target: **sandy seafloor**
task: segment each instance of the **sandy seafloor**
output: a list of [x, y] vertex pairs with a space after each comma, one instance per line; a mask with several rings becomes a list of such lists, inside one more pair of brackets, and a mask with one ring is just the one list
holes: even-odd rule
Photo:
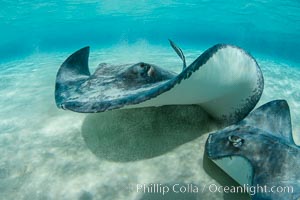
[[[110, 200], [179, 199], [249, 199], [248, 194], [237, 194], [211, 193], [205, 187], [210, 184], [225, 185], [236, 184], [204, 156], [204, 146], [208, 133], [216, 129], [219, 125], [210, 119], [201, 109], [193, 107], [170, 107], [114, 111], [95, 114], [82, 114], [56, 109], [54, 98], [54, 86], [56, 73], [60, 65], [73, 51], [68, 52], [36, 53], [28, 57], [0, 64], [0, 153], [0, 187], [1, 199], [73, 199], [88, 200], [93, 199]], [[264, 74], [265, 82], [265, 89], [258, 106], [275, 99], [287, 99], [291, 109], [294, 138], [296, 143], [300, 144], [300, 64], [290, 63], [286, 61], [255, 54], [251, 52], [258, 62]], [[91, 72], [101, 62], [120, 64], [129, 63], [135, 63], [141, 61], [152, 63], [171, 70], [179, 72], [182, 66], [181, 62], [173, 50], [166, 46], [152, 46], [145, 41], [141, 41], [131, 45], [124, 43], [108, 48], [92, 48], [90, 58]], [[198, 193], [189, 193], [175, 194], [171, 192], [164, 196], [160, 194], [146, 194], [136, 191], [136, 184], [150, 184], [157, 183], [171, 186], [175, 184], [185, 185], [191, 183], [198, 186], [200, 190]], [[187, 63], [191, 63], [206, 48], [190, 49], [183, 48], [187, 58]]]

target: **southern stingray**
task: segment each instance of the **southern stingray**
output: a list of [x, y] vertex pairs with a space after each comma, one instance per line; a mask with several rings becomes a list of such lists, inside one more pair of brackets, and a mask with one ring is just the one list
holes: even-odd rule
[[271, 200], [279, 200], [283, 199], [290, 200], [300, 200], [300, 148], [295, 144], [293, 139], [291, 121], [289, 108], [287, 102], [283, 100], [276, 100], [268, 103], [260, 107], [251, 113], [243, 120], [222, 130], [217, 131], [209, 135], [206, 144], [206, 150], [208, 157], [212, 160], [239, 183], [244, 186], [252, 186], [252, 191], [249, 192], [254, 200], [270, 199]]
[[182, 60], [183, 64], [183, 70], [178, 74], [173, 72], [159, 67], [155, 65], [142, 62], [134, 64], [112, 65], [114, 64], [101, 63], [91, 76], [88, 65], [89, 47], [85, 47], [75, 52], [64, 61], [59, 70], [56, 77], [55, 98], [57, 107], [78, 112], [88, 113], [101, 112], [114, 109], [170, 105], [177, 105], [198, 104], [203, 108], [212, 116], [217, 119], [231, 123], [241, 120], [252, 110], [260, 98], [263, 90], [264, 83], [262, 73], [255, 59], [242, 49], [231, 45], [218, 44], [208, 49], [203, 53], [193, 62], [187, 67], [185, 57], [182, 51], [174, 42], [170, 41], [172, 47]]

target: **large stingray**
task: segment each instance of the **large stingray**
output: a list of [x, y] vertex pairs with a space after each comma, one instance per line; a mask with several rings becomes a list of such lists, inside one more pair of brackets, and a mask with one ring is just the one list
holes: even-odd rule
[[262, 106], [251, 113], [243, 120], [236, 124], [223, 129], [209, 135], [206, 145], [206, 151], [210, 159], [211, 159], [238, 182], [246, 188], [254, 200], [300, 200], [300, 147], [295, 144], [293, 140], [290, 113], [287, 102], [283, 100], [277, 100], [268, 103]]
[[147, 107], [151, 106], [174, 105], [199, 104], [212, 116], [218, 119], [228, 122], [235, 122], [244, 118], [254, 107], [260, 98], [264, 85], [262, 73], [255, 59], [242, 49], [235, 46], [218, 44], [208, 49], [202, 54], [192, 63], [186, 67], [185, 56], [180, 48], [170, 41], [170, 44], [183, 61], [183, 68], [181, 73], [177, 74], [152, 64], [141, 62], [135, 64], [115, 65], [105, 63], [101, 63], [92, 76], [88, 67], [89, 47], [82, 48], [74, 53], [65, 60], [58, 71], [56, 80], [55, 97], [57, 107], [78, 112], [90, 113], [122, 108]]

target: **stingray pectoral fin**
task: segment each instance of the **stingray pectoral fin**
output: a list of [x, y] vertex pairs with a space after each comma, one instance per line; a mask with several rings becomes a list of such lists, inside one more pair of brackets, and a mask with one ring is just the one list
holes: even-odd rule
[[183, 63], [183, 69], [187, 68], [186, 67], [186, 62], [185, 57], [182, 50], [171, 40], [169, 39], [170, 44], [180, 58], [182, 59]]
[[68, 57], [63, 63], [58, 71], [56, 78], [55, 94], [55, 98], [57, 106], [60, 107], [64, 108], [64, 101], [69, 98], [72, 94], [72, 92], [82, 81], [87, 79], [90, 75], [88, 64], [89, 51], [89, 47], [87, 46], [77, 51]]
[[[70, 79], [74, 78], [73, 76], [83, 75], [87, 76], [91, 76], [90, 75], [88, 64], [89, 51], [89, 47], [87, 46], [77, 51], [71, 55], [64, 61], [59, 70], [57, 76], [57, 78], [66, 78], [66, 79], [70, 78]], [[67, 75], [69, 76], [64, 76]]]
[[[295, 145], [292, 134], [292, 129], [290, 111], [289, 107], [286, 101], [284, 100], [274, 100], [263, 105], [252, 112], [242, 121], [241, 120], [240, 124], [251, 126], [254, 126], [266, 131], [271, 134], [277, 137], [281, 138], [285, 140], [289, 143], [291, 143]], [[264, 120], [267, 119], [269, 120]]]
[[210, 48], [203, 53], [191, 64], [176, 77], [161, 87], [167, 86], [168, 90], [156, 97], [138, 106], [147, 106], [198, 104], [208, 112], [213, 118], [229, 123], [234, 123], [241, 120], [253, 109], [260, 98], [263, 91], [264, 82], [262, 73], [254, 58], [242, 49], [231, 45], [225, 45], [219, 44]]

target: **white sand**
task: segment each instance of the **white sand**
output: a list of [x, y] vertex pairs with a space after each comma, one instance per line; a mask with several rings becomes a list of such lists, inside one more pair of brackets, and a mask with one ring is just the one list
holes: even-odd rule
[[[145, 194], [136, 191], [136, 185], [156, 183], [171, 187], [175, 184], [185, 185], [193, 183], [201, 190], [197, 193], [174, 194], [183, 199], [248, 199], [247, 195], [234, 195], [219, 193], [211, 193], [208, 189], [209, 184], [226, 185], [236, 184], [203, 156], [207, 132], [214, 130], [217, 125], [209, 119], [200, 109], [180, 108], [171, 111], [165, 108], [151, 110], [116, 111], [97, 114], [80, 114], [57, 109], [54, 100], [54, 86], [56, 73], [60, 65], [71, 52], [36, 54], [26, 58], [0, 64], [0, 86], [0, 191], [2, 199], [88, 199], [115, 200], [130, 199], [175, 199], [173, 194], [169, 192], [166, 196], [151, 194]], [[260, 56], [257, 60], [262, 69], [265, 79], [265, 90], [259, 105], [274, 99], [286, 99], [291, 107], [294, 136], [295, 141], [300, 145], [300, 67]], [[182, 66], [181, 61], [171, 48], [149, 45], [144, 40], [132, 45], [123, 44], [107, 49], [91, 49], [90, 65], [93, 70], [100, 62], [117, 63], [133, 63], [141, 61], [152, 63], [179, 72]], [[192, 62], [202, 51], [186, 50], [187, 63]]]

